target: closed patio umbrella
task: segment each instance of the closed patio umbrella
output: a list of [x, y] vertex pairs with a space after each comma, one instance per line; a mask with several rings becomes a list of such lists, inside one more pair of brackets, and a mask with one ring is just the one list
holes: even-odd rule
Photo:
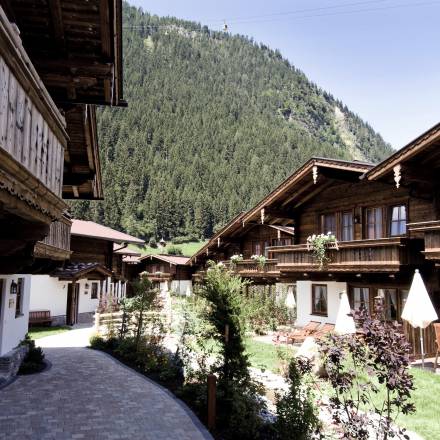
[[402, 319], [407, 321], [415, 328], [420, 328], [420, 337], [422, 361], [422, 366], [424, 369], [424, 355], [423, 330], [432, 322], [438, 319], [438, 316], [433, 306], [425, 285], [418, 269], [416, 269], [410, 289], [401, 317]]
[[191, 295], [191, 289], [189, 285], [188, 284], [186, 291], [186, 297], [190, 297]]
[[288, 293], [285, 300], [285, 306], [289, 309], [294, 309], [296, 306], [296, 302], [294, 296], [293, 291], [289, 289]]
[[354, 320], [351, 314], [351, 310], [349, 302], [348, 297], [345, 291], [342, 291], [340, 295], [340, 302], [339, 306], [334, 330], [336, 334], [343, 335], [352, 334], [356, 333], [356, 329]]

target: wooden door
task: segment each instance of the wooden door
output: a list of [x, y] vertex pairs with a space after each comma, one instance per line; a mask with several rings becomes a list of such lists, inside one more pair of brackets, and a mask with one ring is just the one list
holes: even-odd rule
[[78, 319], [78, 313], [79, 291], [79, 284], [73, 283], [68, 284], [67, 302], [66, 317], [66, 325], [73, 325], [77, 323]]

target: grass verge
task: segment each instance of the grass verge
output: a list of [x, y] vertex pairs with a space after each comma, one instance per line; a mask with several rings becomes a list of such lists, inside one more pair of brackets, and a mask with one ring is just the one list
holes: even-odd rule
[[45, 337], [54, 335], [66, 332], [72, 329], [69, 329], [71, 328], [65, 326], [41, 327], [36, 326], [34, 327], [30, 327], [28, 333], [30, 338], [35, 340], [38, 339]]

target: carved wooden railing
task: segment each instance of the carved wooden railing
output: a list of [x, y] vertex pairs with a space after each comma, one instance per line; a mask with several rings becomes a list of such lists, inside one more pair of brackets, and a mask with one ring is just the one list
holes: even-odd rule
[[305, 244], [287, 246], [273, 247], [268, 249], [271, 256], [278, 261], [277, 268], [282, 271], [298, 272], [323, 270], [340, 271], [373, 272], [393, 272], [399, 269], [401, 265], [409, 264], [416, 261], [417, 255], [412, 256], [407, 245], [408, 241], [402, 238], [384, 238], [386, 239], [368, 240], [359, 240], [339, 243], [339, 249], [330, 248], [326, 250], [329, 260], [324, 268], [320, 268], [319, 263]]
[[16, 197], [53, 218], [59, 218], [66, 205], [61, 200], [64, 157], [64, 149], [67, 143], [67, 134], [65, 128], [65, 120], [52, 100], [23, 47], [16, 27], [9, 22], [0, 6], [0, 187]]
[[172, 274], [171, 273], [163, 272], [149, 272], [148, 271], [144, 272], [150, 281], [163, 281], [170, 280], [172, 276]]
[[233, 265], [228, 261], [223, 262], [225, 266], [231, 269], [236, 273], [240, 275], [258, 276], [273, 275], [279, 274], [279, 270], [277, 267], [277, 260], [271, 259], [267, 259], [264, 265], [260, 266], [258, 263], [253, 260], [249, 259], [250, 260], [244, 260]]
[[431, 221], [428, 221], [416, 223], [412, 223], [408, 224], [408, 230], [412, 233], [423, 233], [424, 239], [424, 245], [425, 247], [424, 252], [425, 258], [429, 260], [440, 261], [440, 220], [435, 220]]
[[72, 221], [66, 217], [62, 217], [60, 221], [55, 221], [50, 224], [49, 234], [45, 238], [45, 239], [36, 243], [34, 250], [34, 256], [38, 258], [48, 258], [58, 260], [64, 260], [69, 258], [71, 253], [70, 249], [71, 227]]

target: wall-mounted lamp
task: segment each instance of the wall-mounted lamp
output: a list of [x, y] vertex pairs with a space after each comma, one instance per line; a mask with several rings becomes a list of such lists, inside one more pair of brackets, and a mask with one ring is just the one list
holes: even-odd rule
[[87, 283], [86, 282], [85, 287], [86, 290], [89, 289], [89, 284]]
[[357, 274], [356, 275], [357, 278], [361, 278], [362, 275], [359, 273]]
[[12, 295], [16, 295], [18, 290], [18, 284], [14, 281], [12, 281], [10, 287], [10, 294]]
[[354, 222], [355, 224], [359, 224], [360, 222], [360, 217], [359, 215], [355, 215], [354, 218]]

